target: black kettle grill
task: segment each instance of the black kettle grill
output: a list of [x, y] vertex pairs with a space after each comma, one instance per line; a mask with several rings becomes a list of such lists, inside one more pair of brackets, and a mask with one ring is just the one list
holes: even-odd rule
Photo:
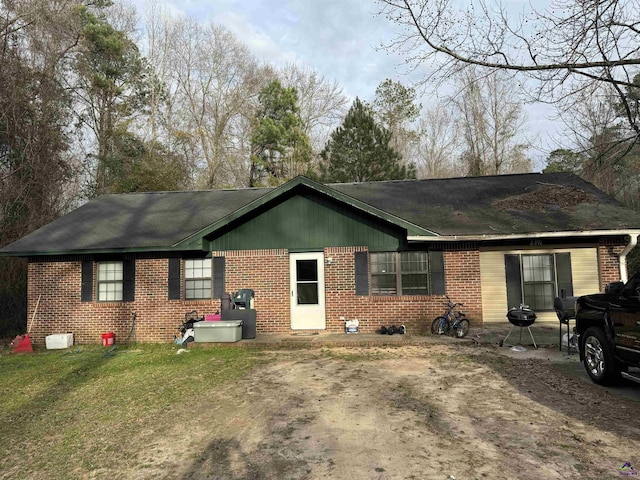
[[508, 338], [515, 327], [520, 327], [520, 335], [519, 344], [522, 344], [522, 329], [526, 327], [533, 342], [534, 348], [538, 348], [533, 337], [530, 327], [535, 321], [537, 317], [534, 311], [525, 305], [521, 305], [520, 308], [513, 308], [508, 311], [507, 317], [512, 326], [504, 340], [500, 341], [500, 346], [505, 345]]

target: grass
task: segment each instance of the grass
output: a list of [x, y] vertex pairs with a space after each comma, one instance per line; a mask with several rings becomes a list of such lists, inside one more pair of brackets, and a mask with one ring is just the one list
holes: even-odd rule
[[81, 478], [93, 470], [122, 458], [125, 454], [132, 429], [138, 432], [154, 432], [162, 425], [171, 425], [176, 417], [208, 398], [217, 386], [239, 379], [261, 360], [256, 350], [229, 347], [197, 348], [178, 356], [174, 345], [129, 345], [109, 350], [96, 346], [75, 347], [66, 351], [37, 350], [32, 354], [0, 353], [0, 478]]

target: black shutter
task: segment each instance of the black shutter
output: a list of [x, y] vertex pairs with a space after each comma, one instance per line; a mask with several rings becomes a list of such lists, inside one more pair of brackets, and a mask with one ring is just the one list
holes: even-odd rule
[[86, 260], [82, 261], [81, 282], [81, 302], [91, 302], [93, 299], [93, 260]]
[[520, 255], [505, 255], [505, 266], [506, 278], [507, 298], [508, 308], [519, 308], [523, 301], [521, 277], [520, 259]]
[[445, 281], [444, 258], [443, 251], [428, 251], [428, 258], [430, 278], [430, 294], [435, 295], [445, 295]]
[[181, 297], [180, 283], [181, 279], [181, 258], [168, 258], [168, 300], [179, 300]]
[[567, 297], [573, 296], [572, 273], [570, 252], [560, 253], [555, 254], [556, 265], [557, 285], [558, 290], [557, 295], [560, 296], [564, 290], [564, 296]]
[[135, 259], [128, 259], [123, 261], [123, 301], [128, 302], [134, 301], [135, 297]]
[[365, 296], [369, 295], [368, 256], [368, 252], [364, 251], [364, 252], [354, 252], [355, 274], [355, 294], [359, 296]]
[[213, 294], [214, 298], [221, 298], [225, 290], [225, 257], [213, 257]]

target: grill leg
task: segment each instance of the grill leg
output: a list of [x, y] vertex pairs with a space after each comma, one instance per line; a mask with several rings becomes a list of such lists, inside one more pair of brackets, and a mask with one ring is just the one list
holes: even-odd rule
[[530, 327], [527, 327], [528, 330], [530, 335], [533, 342], [534, 348], [538, 348], [535, 342], [534, 338], [530, 329]]
[[515, 326], [516, 325], [512, 325], [512, 326], [507, 335], [503, 341], [502, 343], [505, 344], [510, 335], [512, 331]]
[[559, 350], [562, 351], [562, 322], [560, 322], [559, 335]]

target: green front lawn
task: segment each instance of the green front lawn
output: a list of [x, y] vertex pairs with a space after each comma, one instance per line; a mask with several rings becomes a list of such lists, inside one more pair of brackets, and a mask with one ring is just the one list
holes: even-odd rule
[[150, 439], [165, 427], [187, 421], [189, 409], [200, 404], [219, 385], [243, 377], [261, 358], [255, 350], [234, 347], [196, 348], [178, 356], [175, 345], [129, 345], [111, 349], [95, 346], [78, 346], [65, 350], [50, 350], [38, 349], [32, 354], [0, 353], [0, 478], [57, 478], [84, 478], [93, 470], [125, 460], [126, 456], [141, 451], [141, 445], [131, 445], [134, 430], [138, 440], [148, 431]]

